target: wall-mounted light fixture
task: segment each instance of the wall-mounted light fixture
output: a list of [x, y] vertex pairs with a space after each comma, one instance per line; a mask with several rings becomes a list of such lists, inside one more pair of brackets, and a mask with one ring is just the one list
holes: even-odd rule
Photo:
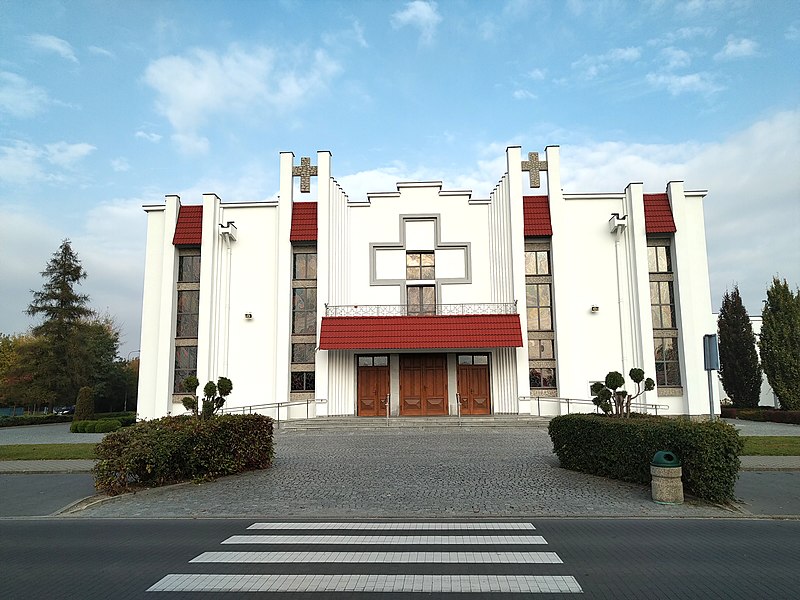
[[599, 312], [599, 306], [597, 305], [592, 305], [590, 310], [591, 310], [592, 313], [596, 313]]
[[620, 213], [612, 213], [611, 217], [609, 220], [609, 229], [610, 233], [619, 235], [626, 228], [627, 222], [626, 223], [627, 215], [620, 216]]
[[244, 314], [245, 319], [249, 320], [253, 318], [253, 317], [252, 313], [248, 312]]
[[219, 223], [220, 229], [220, 235], [224, 238], [226, 238], [231, 241], [236, 241], [237, 237], [237, 229], [233, 221], [229, 221], [224, 225]]

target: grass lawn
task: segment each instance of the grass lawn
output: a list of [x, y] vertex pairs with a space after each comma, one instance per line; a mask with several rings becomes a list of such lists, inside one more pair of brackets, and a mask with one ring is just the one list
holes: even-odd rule
[[744, 446], [743, 455], [762, 456], [800, 456], [800, 436], [743, 436]]
[[32, 444], [0, 445], [0, 460], [50, 460], [73, 459], [95, 459], [94, 452], [95, 443], [87, 443], [71, 444], [65, 443], [63, 444]]

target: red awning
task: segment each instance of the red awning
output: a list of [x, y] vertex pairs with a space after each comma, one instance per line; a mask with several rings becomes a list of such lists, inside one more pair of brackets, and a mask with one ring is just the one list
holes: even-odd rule
[[180, 246], [196, 246], [201, 245], [202, 237], [202, 229], [203, 205], [187, 205], [185, 206], [180, 206], [176, 225], [173, 238], [173, 245]]
[[323, 317], [320, 336], [320, 349], [327, 350], [362, 349], [427, 349], [521, 347], [523, 343], [519, 314], [503, 315], [413, 316], [385, 317], [368, 316], [362, 317]]
[[672, 233], [676, 232], [676, 228], [671, 207], [668, 196], [665, 192], [661, 194], [643, 194], [646, 233]]

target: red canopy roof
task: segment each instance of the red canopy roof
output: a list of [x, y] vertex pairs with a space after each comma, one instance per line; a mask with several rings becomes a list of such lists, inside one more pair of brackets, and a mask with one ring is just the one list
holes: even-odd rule
[[292, 219], [290, 237], [290, 241], [317, 241], [317, 202], [301, 202], [299, 203], [294, 203], [292, 209]]
[[188, 206], [180, 206], [173, 239], [173, 245], [189, 245], [194, 246], [201, 245], [202, 237], [202, 221], [203, 209], [202, 205], [190, 205]]
[[524, 236], [552, 236], [552, 230], [549, 206], [549, 200], [548, 196], [523, 196], [524, 232]]
[[361, 317], [323, 317], [320, 336], [320, 349], [327, 350], [352, 349], [427, 349], [519, 347], [523, 345], [519, 314], [504, 315], [412, 316], [384, 317], [369, 316]]
[[668, 196], [665, 192], [660, 194], [644, 194], [644, 206], [646, 233], [671, 233], [676, 232], [676, 228]]

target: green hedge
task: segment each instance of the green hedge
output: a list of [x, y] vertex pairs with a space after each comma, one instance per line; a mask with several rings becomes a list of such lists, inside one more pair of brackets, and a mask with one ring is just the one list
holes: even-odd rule
[[190, 416], [168, 417], [156, 420], [141, 422], [108, 435], [96, 447], [97, 462], [93, 471], [96, 489], [114, 495], [142, 487], [151, 487], [189, 480], [204, 480], [249, 470], [265, 468], [271, 464], [273, 453], [273, 421], [264, 415], [224, 415], [201, 421]]
[[73, 420], [73, 415], [44, 414], [42, 415], [25, 415], [0, 417], [0, 427], [4, 427], [30, 425], [37, 425], [70, 422]]
[[636, 483], [646, 484], [650, 482], [650, 462], [656, 451], [665, 450], [673, 451], [682, 460], [682, 478], [686, 491], [696, 496], [712, 502], [724, 502], [734, 499], [734, 488], [740, 466], [739, 455], [744, 444], [734, 427], [721, 421], [707, 422], [693, 422], [688, 420], [653, 417], [622, 419], [596, 415], [566, 415], [553, 418], [549, 425], [549, 433], [562, 467], [573, 470]]
[[800, 424], [800, 411], [780, 410], [766, 407], [758, 408], [740, 408], [722, 407], [721, 413], [723, 418], [731, 418], [764, 422], [771, 422], [795, 424]]

